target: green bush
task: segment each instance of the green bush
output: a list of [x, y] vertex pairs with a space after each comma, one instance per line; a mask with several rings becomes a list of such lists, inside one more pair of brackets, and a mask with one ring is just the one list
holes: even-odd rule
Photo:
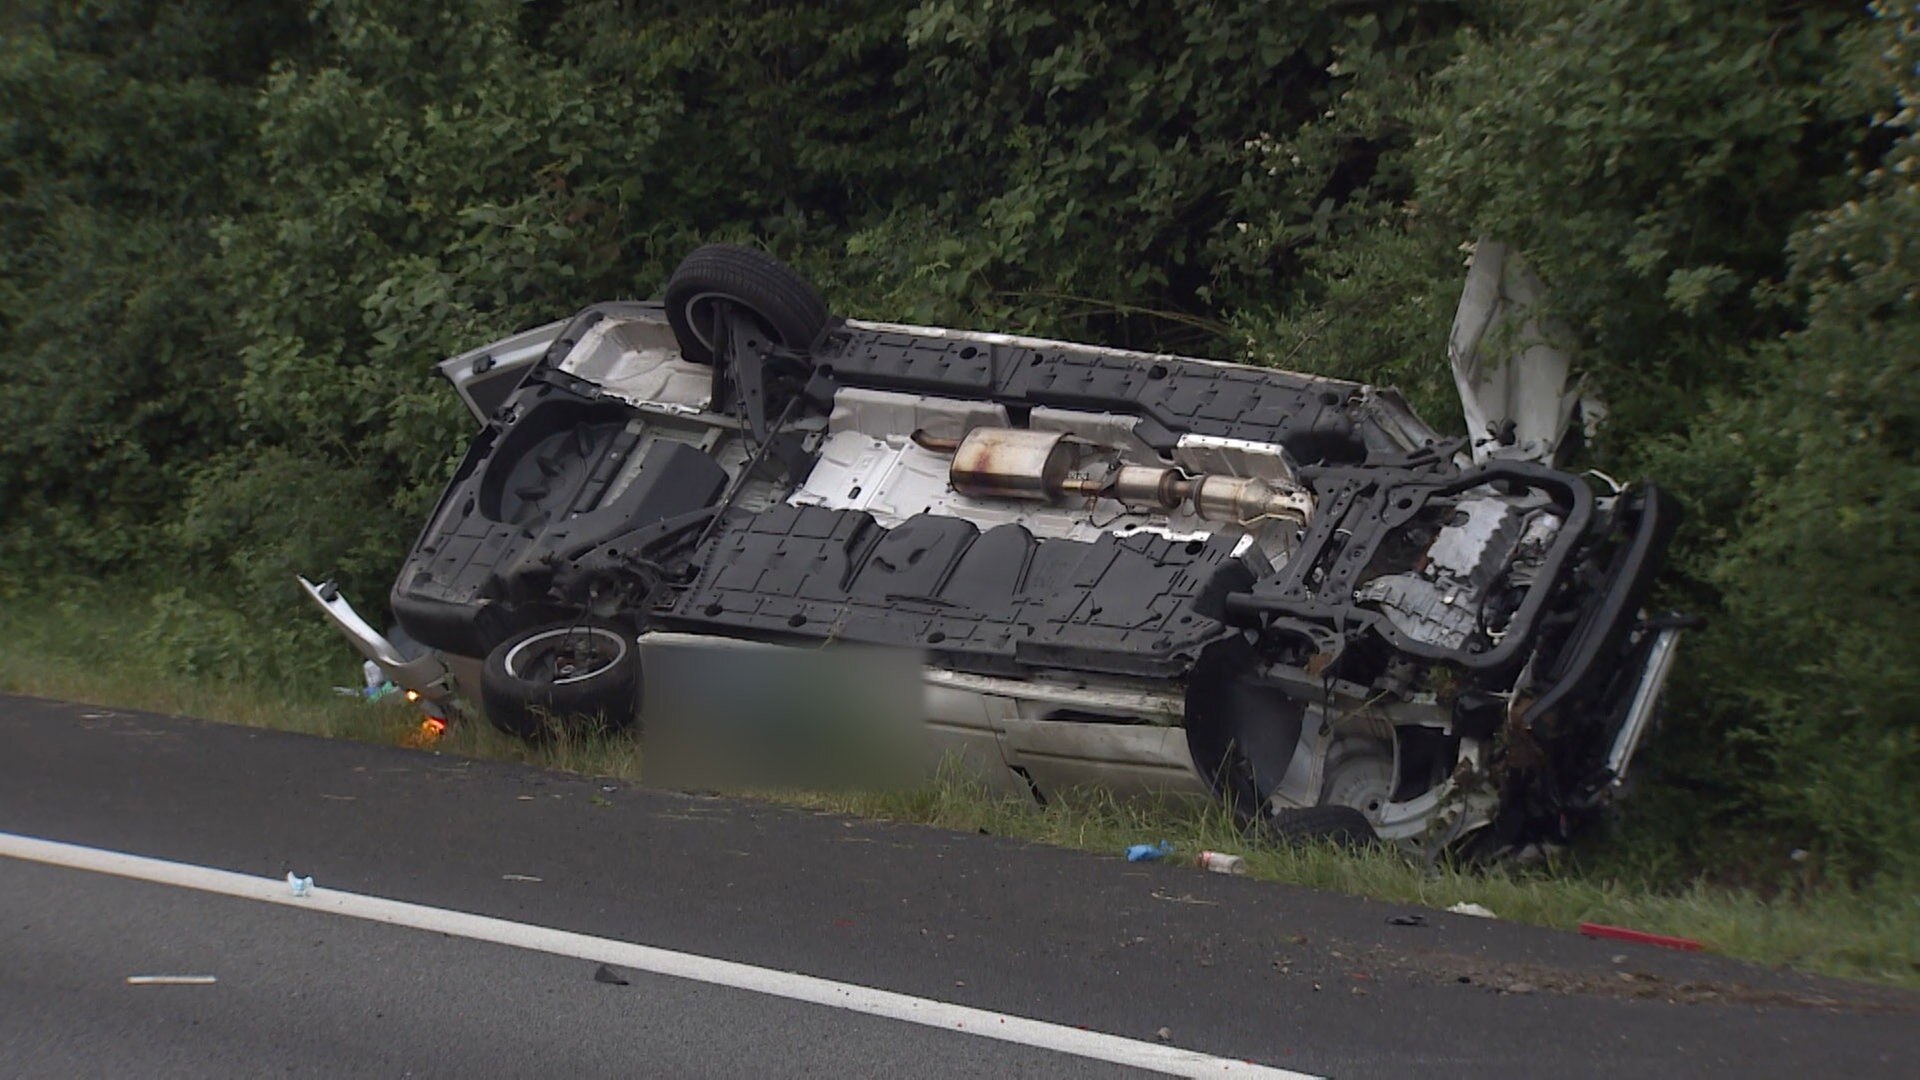
[[1669, 721], [1643, 759], [1655, 789], [1625, 830], [1693, 868], [1760, 851], [1751, 872], [1803, 846], [1834, 874], [1917, 873], [1914, 589], [1916, 287], [1913, 15], [1909, 9], [1664, 0], [1143, 4], [1098, 0], [1039, 6], [984, 0], [623, 4], [607, 0], [315, 0], [312, 4], [116, 1], [14, 6], [0, 17], [0, 343], [11, 423], [0, 434], [0, 598], [25, 596], [65, 577], [115, 577], [153, 600], [134, 614], [138, 643], [210, 676], [242, 664], [302, 679], [346, 659], [293, 591], [293, 573], [337, 573], [355, 597], [374, 605], [468, 434], [461, 410], [429, 373], [432, 360], [602, 298], [651, 295], [686, 249], [711, 238], [761, 242], [817, 280], [839, 312], [1018, 329], [1241, 358], [1402, 386], [1436, 424], [1458, 424], [1443, 350], [1468, 250], [1487, 236], [1516, 245], [1544, 275], [1587, 377], [1614, 410], [1587, 463], [1668, 483], [1691, 509], [1661, 599], [1714, 620], [1685, 646]]

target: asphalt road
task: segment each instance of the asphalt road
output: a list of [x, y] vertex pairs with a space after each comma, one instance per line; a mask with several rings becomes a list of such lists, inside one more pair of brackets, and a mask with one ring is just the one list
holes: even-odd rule
[[[660, 794], [508, 765], [0, 695], [0, 831], [256, 875], [313, 874], [316, 885], [794, 972], [1154, 1043], [1162, 1027], [1177, 1047], [1319, 1075], [1912, 1075], [1920, 1058], [1920, 995], [1789, 975], [1737, 963], [1432, 912], [1419, 928], [1387, 923], [1407, 909], [1330, 894], [946, 831], [877, 824], [744, 802]], [[640, 971], [623, 971], [628, 986], [596, 982], [591, 961], [0, 857], [0, 1071], [11, 1075], [444, 1074], [619, 1073], [654, 1075], [1111, 1075], [1125, 1070], [1084, 1057]], [[130, 986], [129, 975], [215, 975], [214, 985]]]

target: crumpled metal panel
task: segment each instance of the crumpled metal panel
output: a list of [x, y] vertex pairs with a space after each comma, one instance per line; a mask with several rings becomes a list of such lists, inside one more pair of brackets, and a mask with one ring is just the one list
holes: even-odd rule
[[[1535, 315], [1546, 288], [1535, 273], [1507, 245], [1483, 239], [1476, 245], [1448, 342], [1449, 362], [1462, 403], [1475, 463], [1499, 459], [1554, 463], [1578, 413], [1590, 426], [1597, 423], [1604, 410], [1571, 379], [1571, 358], [1564, 345], [1570, 336], [1563, 327]], [[1511, 442], [1503, 443], [1497, 436], [1510, 420], [1513, 428]]]

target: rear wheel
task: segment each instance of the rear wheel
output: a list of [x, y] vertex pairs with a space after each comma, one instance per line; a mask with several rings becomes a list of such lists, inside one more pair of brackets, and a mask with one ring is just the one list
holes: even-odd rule
[[636, 644], [624, 630], [600, 622], [574, 621], [534, 629], [515, 636], [497, 646], [486, 659], [481, 680], [482, 706], [490, 722], [500, 731], [526, 740], [553, 734], [613, 730], [629, 726], [635, 717], [641, 675]]
[[711, 244], [696, 249], [681, 262], [669, 279], [665, 293], [666, 313], [684, 358], [706, 364], [714, 361], [714, 319], [718, 303], [727, 303], [747, 314], [772, 343], [798, 352], [809, 348], [826, 327], [829, 312], [813, 287], [795, 271], [759, 250], [732, 244]]

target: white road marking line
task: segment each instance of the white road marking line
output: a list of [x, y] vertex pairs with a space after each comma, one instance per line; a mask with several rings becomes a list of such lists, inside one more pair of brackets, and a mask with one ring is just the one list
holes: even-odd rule
[[163, 986], [180, 985], [213, 985], [217, 983], [217, 977], [209, 975], [139, 975], [126, 977], [125, 981], [127, 985], [138, 986], [159, 985]]
[[596, 962], [870, 1015], [1183, 1077], [1260, 1077], [1269, 1080], [1318, 1080], [1307, 1074], [1112, 1035], [852, 984], [595, 936], [319, 887], [297, 898], [281, 880], [0, 832], [0, 856], [309, 910]]

